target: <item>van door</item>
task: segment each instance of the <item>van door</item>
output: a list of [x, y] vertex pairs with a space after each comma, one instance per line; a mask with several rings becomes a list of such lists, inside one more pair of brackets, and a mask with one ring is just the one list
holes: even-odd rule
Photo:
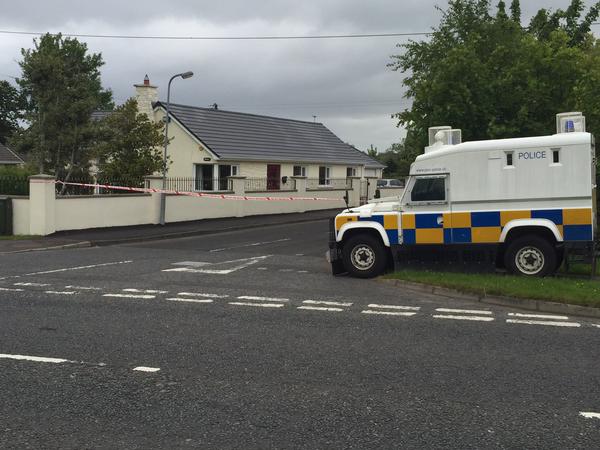
[[448, 174], [413, 176], [407, 188], [401, 222], [402, 243], [408, 245], [436, 245], [448, 244], [452, 242], [452, 235], [451, 208], [448, 188], [449, 184], [449, 178]]

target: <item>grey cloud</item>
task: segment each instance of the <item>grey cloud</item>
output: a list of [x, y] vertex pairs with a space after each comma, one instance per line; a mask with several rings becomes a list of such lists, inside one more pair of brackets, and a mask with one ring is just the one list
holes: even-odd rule
[[[403, 133], [390, 116], [408, 106], [402, 98], [402, 75], [386, 68], [390, 55], [399, 52], [395, 45], [400, 39], [256, 42], [252, 41], [204, 41], [200, 42], [85, 39], [91, 51], [102, 52], [106, 63], [102, 71], [104, 85], [113, 89], [117, 101], [122, 102], [133, 94], [133, 83], [140, 82], [147, 72], [160, 89], [162, 99], [166, 97], [165, 87], [170, 74], [190, 69], [195, 71], [195, 77], [187, 81], [178, 80], [173, 86], [173, 101], [206, 107], [215, 101], [227, 109], [308, 120], [314, 115], [346, 141], [364, 149], [372, 144], [383, 150], [399, 140]], [[39, 0], [26, 2], [4, 2], [0, 19], [0, 29], [116, 34], [198, 35], [302, 34], [427, 31], [439, 22], [440, 13], [433, 8], [435, 4], [446, 5], [445, 0], [328, 0], [300, 2], [296, 0], [226, 0], [216, 1], [172, 0], [168, 3], [156, 0], [131, 1], [115, 0], [93, 1]], [[0, 78], [20, 73], [16, 61], [20, 58], [20, 47], [30, 47], [32, 37], [4, 36], [0, 39]], [[566, 8], [570, 0], [522, 0], [523, 16], [528, 17], [541, 7]]]

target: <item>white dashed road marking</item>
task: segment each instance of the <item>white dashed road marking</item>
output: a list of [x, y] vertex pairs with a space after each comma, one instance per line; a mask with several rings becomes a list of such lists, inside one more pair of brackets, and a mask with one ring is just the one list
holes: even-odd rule
[[368, 308], [377, 309], [384, 309], [401, 310], [418, 311], [422, 308], [421, 307], [394, 305], [372, 304], [368, 304]]
[[396, 316], [400, 316], [409, 317], [413, 316], [417, 314], [416, 312], [392, 311], [372, 310], [371, 310], [364, 310], [360, 312], [363, 314], [379, 315]]
[[43, 283], [25, 282], [16, 282], [18, 283], [13, 283], [13, 285], [18, 286], [38, 287], [46, 287], [51, 285], [47, 283]]
[[72, 285], [68, 285], [64, 287], [67, 289], [85, 290], [98, 291], [104, 290], [101, 288], [94, 287], [76, 286]]
[[178, 302], [200, 303], [212, 303], [215, 302], [211, 299], [203, 299], [183, 298], [168, 298], [165, 300], [169, 301]]
[[579, 414], [585, 418], [590, 419], [600, 419], [600, 413], [592, 412], [580, 412]]
[[63, 295], [73, 295], [77, 293], [74, 291], [56, 291], [49, 290], [45, 291], [46, 294]]
[[132, 369], [134, 371], [147, 372], [152, 373], [160, 371], [160, 368], [150, 367], [143, 366], [139, 366]]
[[341, 308], [326, 307], [308, 306], [307, 306], [301, 306], [296, 309], [301, 310], [321, 311], [332, 312], [341, 312], [345, 310]]
[[281, 303], [260, 303], [238, 302], [230, 302], [227, 304], [235, 306], [249, 306], [254, 307], [273, 308], [279, 308], [285, 306]]
[[244, 300], [264, 301], [279, 302], [289, 302], [289, 298], [276, 298], [272, 297], [252, 296], [238, 296], [237, 299]]
[[[100, 367], [105, 367], [108, 365], [104, 363], [89, 363], [82, 361], [75, 361], [62, 358], [43, 357], [35, 356], [24, 355], [10, 354], [0, 354], [0, 359], [7, 359], [12, 360], [33, 362], [42, 363], [61, 364], [65, 363], [85, 365], [92, 365]], [[145, 372], [157, 372], [161, 369], [159, 368], [143, 366], [137, 366], [131, 370]]]
[[24, 290], [20, 288], [8, 288], [0, 287], [0, 291], [15, 292], [23, 292]]
[[508, 316], [524, 318], [532, 318], [547, 319], [564, 320], [568, 320], [569, 318], [568, 316], [550, 315], [538, 314], [516, 313], [508, 313]]
[[60, 358], [52, 358], [32, 356], [23, 355], [5, 354], [0, 354], [0, 359], [6, 359], [19, 360], [35, 362], [52, 363], [56, 364], [61, 363], [72, 362], [68, 360]]
[[540, 325], [550, 326], [567, 327], [581, 327], [581, 323], [569, 322], [564, 322], [542, 321], [527, 320], [511, 319], [507, 319], [506, 322], [509, 323], [517, 324]]
[[154, 299], [156, 295], [142, 294], [103, 294], [103, 297], [124, 298], [147, 299]]
[[485, 310], [474, 310], [456, 309], [438, 308], [434, 311], [446, 313], [468, 314], [478, 314], [491, 315], [492, 313], [491, 311]]
[[492, 321], [495, 319], [493, 317], [471, 316], [449, 315], [433, 315], [433, 318], [440, 319], [460, 320], [473, 321], [480, 321], [487, 322]]
[[168, 293], [168, 291], [160, 290], [150, 290], [138, 289], [128, 288], [126, 289], [122, 289], [123, 292], [141, 293], [148, 294], [163, 294]]
[[181, 292], [176, 295], [181, 296], [199, 297], [208, 298], [227, 298], [230, 296], [228, 295], [215, 294], [207, 293], [199, 293], [185, 292]]
[[301, 303], [305, 304], [314, 305], [321, 305], [339, 307], [348, 307], [353, 305], [353, 303], [346, 302], [326, 301], [305, 300]]

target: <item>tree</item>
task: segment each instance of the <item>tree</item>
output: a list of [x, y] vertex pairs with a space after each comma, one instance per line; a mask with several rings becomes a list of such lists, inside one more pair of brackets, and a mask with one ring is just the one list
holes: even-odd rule
[[120, 106], [100, 123], [101, 135], [100, 141], [94, 148], [93, 154], [98, 158], [99, 175], [104, 179], [113, 180], [140, 180], [145, 176], [161, 170], [163, 161], [160, 146], [164, 143], [163, 130], [163, 125], [149, 120], [146, 114], [138, 114], [137, 102], [133, 99], [129, 99], [126, 103]]
[[0, 144], [6, 144], [8, 139], [20, 128], [18, 120], [21, 116], [22, 98], [18, 90], [6, 81], [1, 80], [0, 83]]
[[46, 34], [35, 40], [33, 49], [22, 49], [22, 60], [20, 64], [22, 75], [18, 82], [26, 101], [24, 118], [29, 126], [17, 137], [16, 142], [21, 151], [29, 153], [38, 165], [40, 172], [51, 173], [62, 179], [69, 180], [73, 175], [86, 173], [90, 158], [89, 150], [96, 137], [95, 123], [91, 119], [91, 112], [100, 109], [112, 109], [112, 92], [102, 88], [99, 69], [103, 64], [102, 56], [98, 54], [88, 54], [87, 46], [76, 39], [64, 38], [60, 35]]
[[378, 153], [378, 149], [371, 144], [367, 151], [368, 156], [373, 157], [371, 158], [376, 158]]
[[[539, 21], [536, 25], [525, 29], [516, 19], [520, 14], [520, 3], [513, 1], [511, 5], [511, 21], [506, 15], [504, 2], [500, 2], [497, 15], [490, 14], [490, 2], [486, 0], [450, 0], [439, 24], [428, 41], [410, 42], [402, 46], [404, 53], [393, 57], [392, 69], [407, 73], [404, 83], [407, 89], [406, 96], [412, 100], [412, 107], [395, 115], [401, 125], [407, 129], [407, 139], [404, 144], [408, 151], [418, 155], [427, 144], [427, 128], [438, 125], [451, 125], [462, 130], [466, 140], [527, 136], [547, 134], [553, 129], [555, 113], [580, 108], [588, 115], [600, 118], [600, 102], [592, 74], [598, 70], [597, 63], [598, 44], [585, 31], [598, 14], [596, 4], [583, 19], [579, 0], [573, 0], [566, 12], [549, 13], [542, 9], [531, 22]], [[545, 26], [540, 18], [548, 18]]]
[[529, 26], [529, 31], [540, 40], [548, 40], [554, 31], [560, 30], [564, 31], [569, 37], [569, 46], [580, 46], [585, 45], [589, 37], [591, 26], [598, 17], [600, 10], [600, 1], [591, 6], [587, 14], [582, 18], [581, 16], [585, 7], [583, 0], [572, 0], [570, 6], [565, 10], [558, 9], [554, 12], [544, 9], [540, 9], [532, 19]]
[[520, 1], [518, 0], [512, 0], [510, 8], [511, 16], [511, 20], [512, 20], [516, 23], [520, 24], [521, 22], [521, 10]]

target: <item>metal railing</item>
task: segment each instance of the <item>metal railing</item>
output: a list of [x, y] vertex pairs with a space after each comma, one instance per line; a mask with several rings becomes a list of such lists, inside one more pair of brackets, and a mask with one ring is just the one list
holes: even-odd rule
[[228, 178], [207, 178], [176, 177], [174, 178], [166, 178], [166, 190], [174, 190], [182, 192], [207, 191], [232, 191], [232, 181]]
[[29, 182], [28, 177], [2, 176], [0, 178], [0, 195], [6, 195], [29, 196]]
[[308, 190], [338, 189], [344, 189], [349, 190], [352, 188], [351, 179], [347, 178], [308, 178], [306, 181]]
[[296, 190], [296, 180], [290, 177], [285, 176], [280, 178], [246, 178], [244, 181], [244, 187], [246, 192], [258, 192], [281, 191]]

